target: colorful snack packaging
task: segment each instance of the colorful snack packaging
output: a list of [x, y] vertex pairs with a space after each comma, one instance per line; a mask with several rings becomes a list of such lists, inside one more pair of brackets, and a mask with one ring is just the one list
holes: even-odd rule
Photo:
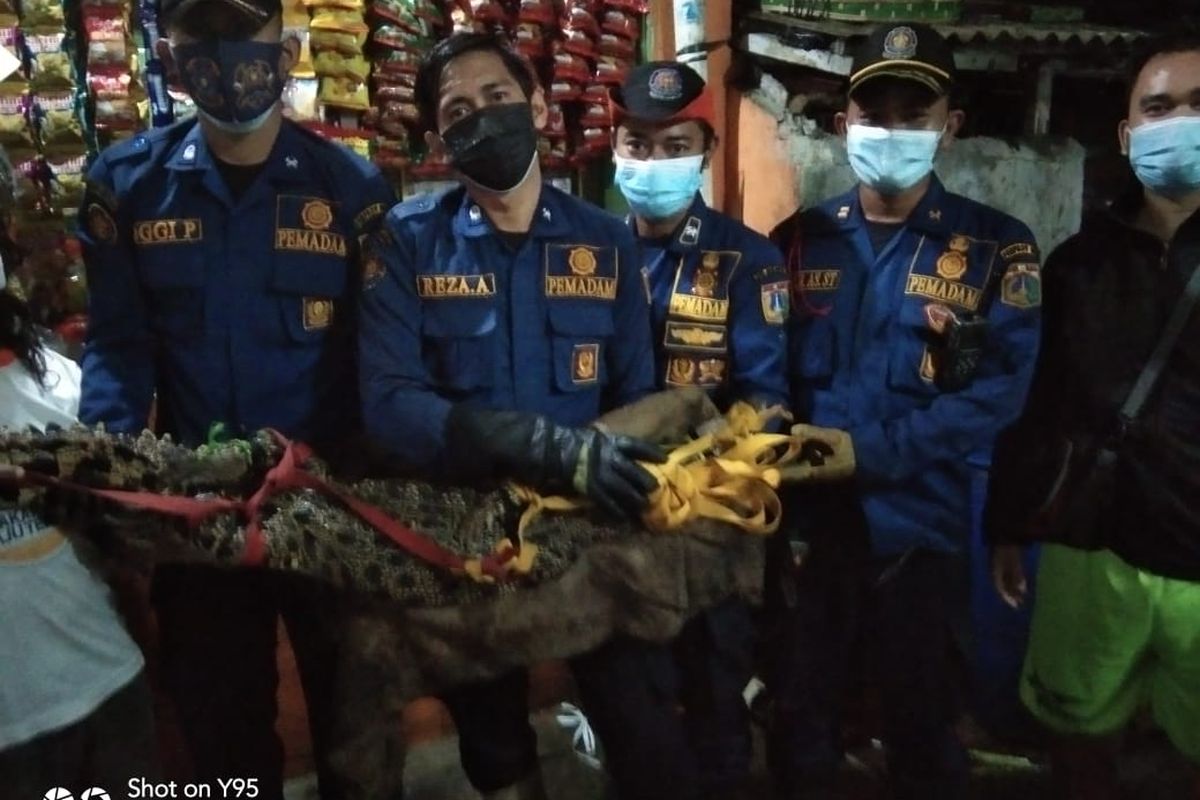
[[30, 84], [33, 89], [40, 91], [74, 88], [74, 71], [70, 56], [63, 48], [65, 34], [61, 32], [26, 34], [25, 39], [27, 49], [31, 57]]
[[547, 104], [548, 114], [548, 120], [541, 132], [544, 137], [552, 139], [559, 138], [563, 138], [567, 136], [567, 130], [564, 112], [561, 104], [557, 102], [550, 102]]
[[634, 60], [636, 56], [636, 47], [632, 40], [610, 33], [602, 33], [598, 40], [597, 49], [600, 54], [624, 60]]
[[50, 186], [50, 201], [53, 208], [60, 211], [74, 213], [82, 202], [85, 191], [85, 178], [87, 163], [86, 152], [70, 156], [64, 156], [57, 159], [48, 159], [48, 165], [52, 176]]
[[597, 58], [594, 78], [596, 82], [611, 85], [619, 85], [623, 83], [628, 72], [632, 67], [632, 61], [602, 54]]
[[34, 113], [42, 146], [45, 152], [60, 151], [67, 147], [77, 151], [85, 145], [83, 126], [80, 121], [75, 94], [69, 92], [52, 95], [39, 95], [34, 100]]
[[381, 46], [394, 50], [408, 51], [423, 54], [429, 50], [436, 44], [435, 40], [394, 25], [386, 25], [377, 29], [371, 36], [371, 41]]
[[350, 57], [335, 51], [323, 51], [318, 53], [314, 62], [314, 68], [317, 75], [321, 77], [328, 77], [352, 79], [360, 83], [365, 82], [371, 73], [371, 64], [361, 55]]
[[22, 0], [20, 13], [21, 25], [27, 31], [35, 29], [55, 29], [62, 30], [64, 26], [64, 12], [62, 3], [57, 0]]
[[591, 36], [580, 30], [563, 28], [561, 41], [562, 47], [568, 52], [586, 58], [591, 58], [595, 56], [595, 41]]
[[27, 111], [30, 98], [25, 94], [0, 95], [0, 143], [9, 153], [10, 158], [15, 158], [12, 151], [33, 151], [36, 147], [33, 130], [29, 123]]
[[614, 34], [635, 41], [640, 37], [641, 30], [640, 19], [635, 15], [614, 9], [608, 9], [604, 13], [601, 25], [602, 31]]
[[647, 14], [649, 11], [649, 0], [604, 0], [604, 6], [608, 8], [624, 10], [636, 14]]
[[290, 118], [298, 120], [317, 120], [320, 116], [320, 111], [318, 105], [319, 81], [315, 78], [292, 78], [285, 87], [282, 97], [285, 112]]
[[339, 108], [360, 111], [367, 111], [370, 107], [370, 102], [368, 88], [366, 84], [353, 79], [330, 77], [325, 77], [320, 80], [318, 99], [322, 104]]

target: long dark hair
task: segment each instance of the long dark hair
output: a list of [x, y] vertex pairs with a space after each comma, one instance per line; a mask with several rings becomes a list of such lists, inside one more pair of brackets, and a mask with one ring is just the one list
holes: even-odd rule
[[0, 290], [0, 348], [11, 350], [24, 367], [31, 373], [40, 384], [44, 382], [46, 370], [46, 364], [42, 349], [42, 342], [28, 304], [10, 292]]

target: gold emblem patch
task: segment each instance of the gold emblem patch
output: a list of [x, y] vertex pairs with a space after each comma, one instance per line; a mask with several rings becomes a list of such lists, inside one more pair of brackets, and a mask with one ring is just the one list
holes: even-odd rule
[[92, 203], [88, 208], [86, 214], [87, 230], [96, 241], [108, 244], [115, 242], [117, 238], [117, 231], [115, 223], [108, 211], [100, 203]]
[[705, 252], [702, 258], [702, 268], [706, 270], [715, 270], [719, 267], [720, 259], [719, 254], [715, 252]]
[[386, 274], [386, 268], [381, 259], [374, 252], [368, 252], [364, 254], [362, 261], [362, 279], [363, 287], [367, 289], [371, 288]]
[[583, 247], [576, 247], [569, 252], [568, 259], [568, 265], [572, 273], [578, 276], [591, 276], [596, 272], [597, 266], [597, 261], [593, 252], [587, 248]]
[[313, 200], [306, 203], [301, 212], [301, 220], [305, 227], [311, 230], [324, 231], [330, 227], [333, 221], [333, 215], [331, 207], [325, 200]]
[[970, 241], [966, 236], [956, 235], [949, 240], [947, 251], [940, 256], [936, 264], [937, 275], [947, 280], [956, 281], [961, 279], [966, 274], [968, 266], [966, 254], [970, 248]]
[[725, 360], [721, 359], [703, 359], [698, 362], [699, 372], [698, 382], [705, 385], [720, 384], [724, 379]]
[[1040, 269], [1038, 263], [1015, 263], [1009, 267], [1002, 279], [1001, 294], [1001, 302], [1007, 305], [1023, 309], [1035, 308], [1041, 305], [1041, 288]]
[[310, 331], [327, 329], [332, 323], [334, 310], [332, 301], [326, 298], [306, 297], [303, 302], [303, 323], [304, 329]]
[[694, 293], [701, 296], [711, 297], [716, 284], [716, 275], [710, 271], [702, 271], [696, 278], [693, 285]]
[[689, 358], [677, 357], [671, 359], [668, 365], [667, 374], [667, 383], [675, 385], [691, 385], [694, 383], [696, 368], [695, 362]]
[[923, 352], [922, 358], [919, 370], [920, 379], [928, 383], [933, 383], [936, 378], [936, 367], [933, 356], [931, 351], [926, 347]]
[[668, 321], [666, 328], [666, 344], [704, 349], [725, 349], [726, 331], [724, 326], [685, 325], [677, 322]]
[[572, 381], [577, 384], [596, 382], [598, 376], [599, 343], [588, 343], [574, 345], [572, 357]]

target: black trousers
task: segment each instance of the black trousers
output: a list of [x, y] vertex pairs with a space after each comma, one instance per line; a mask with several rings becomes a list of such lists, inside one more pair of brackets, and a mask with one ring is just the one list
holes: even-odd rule
[[705, 797], [733, 797], [749, 778], [752, 755], [752, 738], [749, 713], [742, 692], [753, 675], [754, 621], [749, 608], [743, 600], [734, 597], [688, 621], [673, 647], [688, 738], [698, 766], [700, 785]]
[[776, 609], [769, 644], [774, 654], [768, 680], [774, 696], [768, 757], [773, 775], [783, 798], [828, 797], [843, 755], [840, 737], [842, 703], [854, 654], [862, 657], [868, 681], [878, 690], [893, 794], [898, 800], [965, 798], [967, 774], [967, 757], [953, 730], [960, 709], [960, 619], [967, 613], [966, 564], [962, 556], [915, 549], [898, 557], [878, 558], [870, 555], [864, 521], [855, 504], [833, 514], [812, 514], [808, 557], [794, 575], [794, 594], [786, 609]]
[[361, 657], [354, 643], [353, 609], [339, 594], [303, 577], [249, 569], [233, 570], [197, 565], [172, 565], [157, 569], [151, 595], [159, 621], [162, 680], [177, 712], [198, 781], [215, 781], [219, 778], [257, 778], [261, 800], [282, 799], [283, 747], [275, 731], [278, 679], [276, 655], [278, 617], [282, 615], [296, 657], [306, 704], [322, 800], [385, 800], [402, 797], [403, 751], [399, 700], [390, 701], [385, 664], [371, 664]]
[[[620, 800], [692, 800], [698, 793], [698, 769], [677, 704], [679, 690], [671, 652], [667, 647], [622, 637], [569, 661], [586, 714], [603, 746], [610, 776]], [[457, 688], [441, 695], [458, 729], [462, 764], [473, 785], [481, 792], [495, 791], [528, 775], [538, 764], [535, 734], [529, 723], [528, 676], [523, 669], [485, 683]]]

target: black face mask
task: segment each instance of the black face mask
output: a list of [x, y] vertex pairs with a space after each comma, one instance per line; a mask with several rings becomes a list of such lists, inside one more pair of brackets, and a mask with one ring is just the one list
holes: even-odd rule
[[507, 192], [516, 188], [529, 173], [537, 146], [537, 131], [534, 125], [531, 106], [527, 103], [512, 103], [486, 107], [453, 124], [441, 134], [455, 168], [471, 181], [490, 191]]

